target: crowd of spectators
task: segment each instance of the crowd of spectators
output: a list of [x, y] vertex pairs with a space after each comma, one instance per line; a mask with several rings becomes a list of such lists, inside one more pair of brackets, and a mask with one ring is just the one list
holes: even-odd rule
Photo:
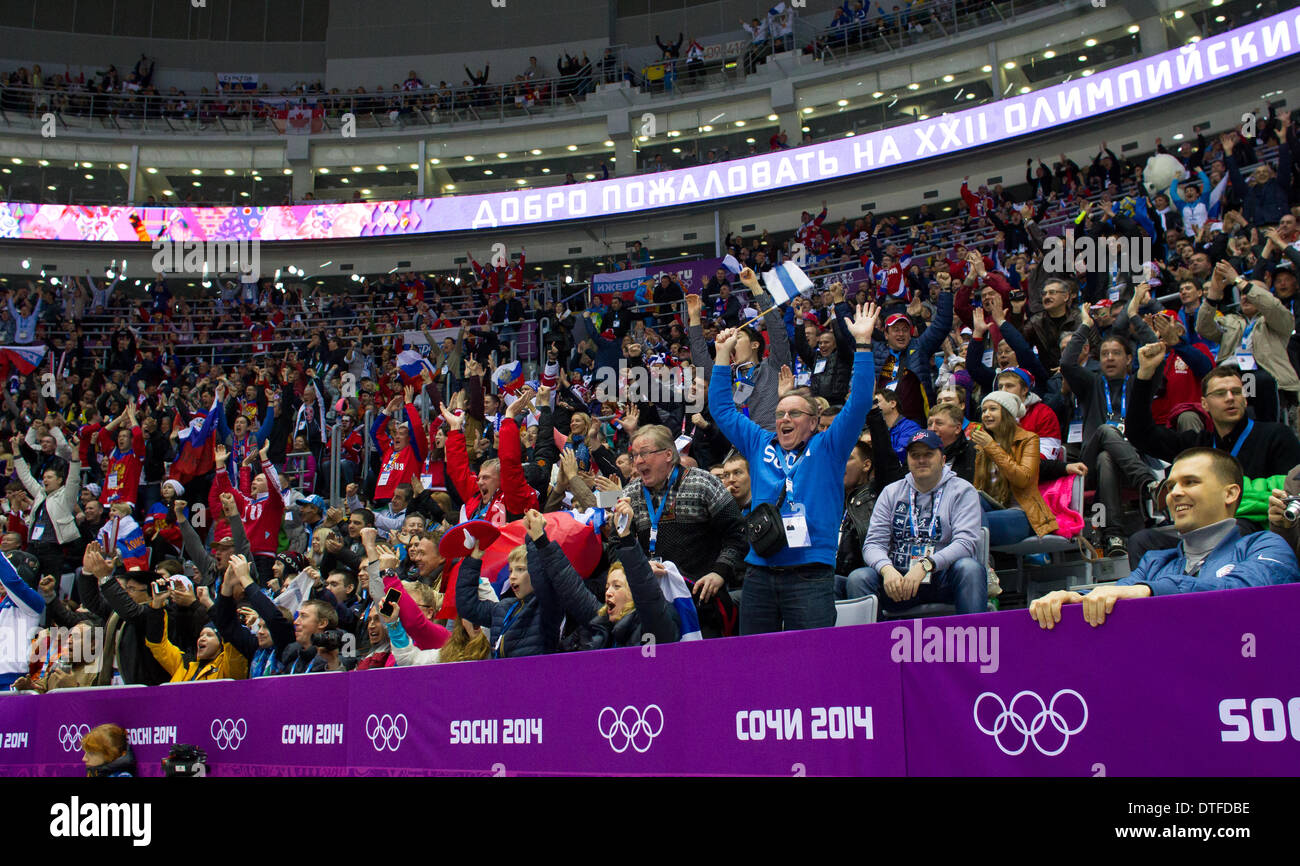
[[[933, 600], [972, 614], [997, 603], [996, 561], [980, 553], [984, 529], [995, 547], [1067, 532], [1088, 556], [1129, 557], [1132, 574], [1087, 594], [1059, 592], [1031, 601], [1033, 618], [1052, 628], [1063, 604], [1080, 602], [1089, 621], [1100, 624], [1119, 599], [1300, 580], [1288, 496], [1300, 492], [1300, 360], [1295, 329], [1300, 247], [1289, 111], [1261, 117], [1253, 138], [1234, 130], [1159, 151], [1187, 171], [1169, 187], [1144, 187], [1144, 169], [1101, 145], [1089, 166], [1028, 160], [1023, 188], [959, 185], [965, 212], [952, 221], [929, 214], [831, 221], [825, 203], [788, 237], [727, 238], [734, 266], [719, 268], [697, 295], [666, 274], [633, 297], [596, 295], [572, 309], [530, 291], [523, 252], [485, 266], [471, 256], [471, 286], [402, 272], [357, 285], [375, 305], [263, 283], [227, 284], [208, 300], [177, 300], [160, 277], [143, 300], [127, 302], [117, 281], [83, 278], [6, 290], [3, 317], [5, 526], [0, 541], [0, 627], [37, 635], [32, 653], [0, 660], [0, 683], [40, 691], [69, 686], [253, 677], [495, 658], [636, 644], [833, 625], [836, 600], [872, 596], [893, 612]], [[1144, 251], [1127, 263], [1057, 254], [1052, 236], [1064, 222], [1095, 252], [1121, 246]], [[808, 273], [833, 275], [781, 305], [772, 297], [800, 253]], [[514, 364], [508, 346], [529, 321], [545, 336], [531, 365]], [[1095, 498], [1085, 521], [1061, 491], [1081, 482]], [[112, 332], [87, 326], [108, 314], [128, 319]], [[625, 264], [637, 267], [649, 254], [636, 244]]]

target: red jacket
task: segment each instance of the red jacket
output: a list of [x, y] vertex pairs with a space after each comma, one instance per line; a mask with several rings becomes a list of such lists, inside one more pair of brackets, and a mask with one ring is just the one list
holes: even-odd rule
[[1027, 410], [1025, 415], [1018, 423], [1022, 428], [1039, 435], [1040, 453], [1043, 458], [1055, 460], [1064, 459], [1064, 452], [1059, 421], [1057, 414], [1040, 400], [1036, 400]]
[[115, 436], [105, 429], [98, 432], [98, 441], [101, 452], [109, 455], [109, 466], [100, 498], [102, 504], [107, 505], [117, 502], [129, 502], [134, 506], [137, 501], [142, 462], [145, 452], [145, 444], [141, 428], [137, 425], [131, 429], [132, 437], [132, 451], [120, 452], [116, 449]]
[[217, 496], [223, 493], [233, 494], [243, 520], [252, 551], [256, 555], [274, 555], [277, 551], [285, 510], [285, 506], [277, 472], [269, 460], [263, 460], [261, 466], [267, 482], [267, 493], [255, 500], [232, 487], [227, 471], [218, 471], [215, 476], [213, 489]]
[[397, 486], [409, 482], [422, 465], [422, 455], [428, 452], [428, 444], [425, 432], [419, 416], [412, 404], [406, 403], [405, 408], [406, 419], [410, 428], [410, 437], [407, 446], [399, 451], [395, 451], [393, 442], [387, 432], [388, 415], [382, 412], [378, 415], [372, 427], [372, 436], [381, 449], [381, 467], [374, 496], [376, 500], [390, 499]]
[[455, 430], [448, 433], [446, 449], [448, 474], [464, 504], [460, 522], [478, 517], [498, 527], [520, 518], [527, 510], [539, 508], [537, 493], [524, 477], [522, 466], [522, 447], [516, 420], [506, 417], [502, 422], [499, 434], [500, 487], [490, 503], [483, 504], [476, 474], [470, 472], [464, 430]]

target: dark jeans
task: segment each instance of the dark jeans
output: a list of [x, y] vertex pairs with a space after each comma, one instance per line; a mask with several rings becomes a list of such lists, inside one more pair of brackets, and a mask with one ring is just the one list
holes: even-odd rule
[[[945, 571], [933, 574], [928, 584], [921, 584], [914, 598], [904, 602], [894, 602], [883, 589], [884, 580], [876, 570], [870, 567], [859, 568], [848, 576], [845, 593], [849, 599], [875, 595], [882, 610], [903, 611], [920, 604], [940, 602], [956, 605], [958, 615], [987, 611], [988, 595], [988, 574], [985, 566], [972, 557], [961, 558]], [[748, 600], [748, 583], [745, 594]]]
[[806, 565], [780, 569], [750, 565], [744, 584], [744, 595], [740, 610], [740, 634], [745, 635], [779, 631], [829, 627], [835, 624], [834, 585], [833, 566], [814, 563]]
[[1154, 479], [1154, 474], [1135, 447], [1113, 425], [1100, 425], [1085, 443], [1080, 460], [1092, 469], [1086, 477], [1088, 486], [1097, 490], [1097, 500], [1104, 509], [1100, 517], [1102, 533], [1106, 535], [1118, 533], [1122, 526], [1121, 485], [1138, 490]]

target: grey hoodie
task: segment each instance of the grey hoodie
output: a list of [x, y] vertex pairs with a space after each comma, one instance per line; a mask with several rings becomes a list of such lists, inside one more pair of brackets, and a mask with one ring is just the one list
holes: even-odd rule
[[[788, 334], [779, 308], [773, 308], [763, 317], [764, 329], [770, 350], [769, 354], [750, 370], [748, 377], [751, 390], [742, 382], [732, 387], [737, 407], [747, 406], [749, 418], [768, 431], [775, 431], [775, 412], [780, 396], [778, 391], [780, 367], [792, 365]], [[713, 368], [702, 326], [693, 325], [688, 327], [692, 361], [698, 374], [703, 376], [705, 387], [709, 382]], [[761, 295], [764, 300], [769, 296]]]
[[[917, 493], [911, 473], [885, 487], [876, 503], [863, 549], [863, 561], [879, 573], [889, 563], [905, 574], [909, 566], [909, 549], [911, 545], [924, 543], [931, 526], [932, 508], [935, 497], [939, 498], [939, 513], [934, 538], [935, 573], [944, 572], [961, 558], [976, 557], [979, 545], [982, 509], [976, 489], [945, 466], [939, 484], [929, 493]], [[909, 514], [912, 495], [915, 494], [918, 513], [915, 522], [920, 538], [913, 536]]]

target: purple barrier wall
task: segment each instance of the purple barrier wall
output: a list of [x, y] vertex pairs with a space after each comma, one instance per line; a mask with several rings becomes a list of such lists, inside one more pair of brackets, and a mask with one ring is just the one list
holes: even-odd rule
[[1022, 611], [674, 645], [492, 662], [262, 680], [0, 697], [0, 775], [80, 776], [79, 735], [110, 720], [130, 729], [143, 773], [155, 776], [171, 742], [195, 743], [207, 752], [212, 775], [359, 775], [452, 774], [509, 775], [757, 775], [1162, 776], [1300, 775], [1300, 641], [1295, 630], [1300, 584], [1120, 603], [1110, 622], [1093, 630], [1072, 607], [1054, 632], [1043, 631]]

